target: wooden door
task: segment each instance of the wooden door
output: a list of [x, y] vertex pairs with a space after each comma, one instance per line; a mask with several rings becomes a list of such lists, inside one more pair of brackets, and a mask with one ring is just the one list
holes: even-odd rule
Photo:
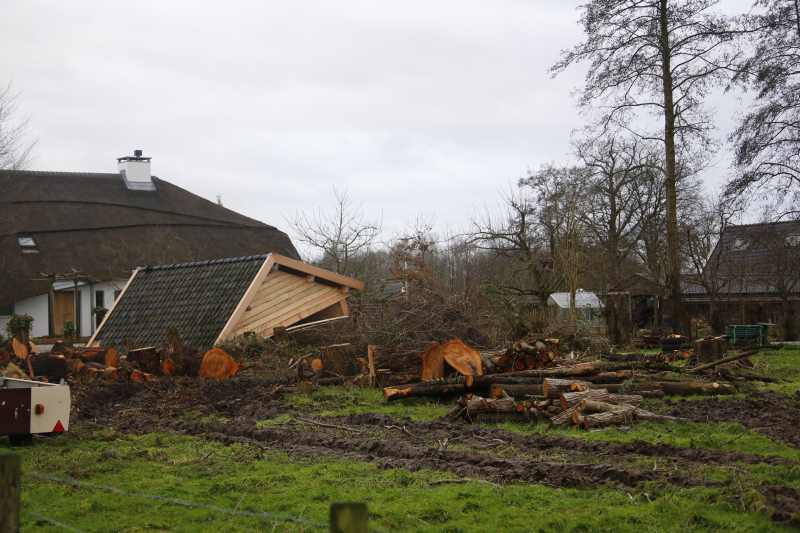
[[63, 322], [66, 320], [70, 320], [74, 321], [74, 293], [71, 291], [56, 291], [54, 294], [54, 308], [55, 330], [56, 335], [63, 335]]

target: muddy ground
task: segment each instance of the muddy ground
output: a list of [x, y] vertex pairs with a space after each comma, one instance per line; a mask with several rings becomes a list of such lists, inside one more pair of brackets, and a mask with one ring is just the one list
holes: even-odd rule
[[[283, 398], [288, 387], [277, 380], [242, 376], [226, 380], [187, 379], [144, 382], [95, 382], [73, 388], [72, 424], [143, 434], [159, 430], [199, 436], [224, 443], [244, 443], [266, 450], [280, 450], [305, 456], [324, 456], [373, 462], [383, 468], [436, 469], [461, 477], [472, 477], [499, 484], [519, 482], [590, 488], [603, 484], [633, 487], [644, 481], [677, 487], [712, 486], [721, 483], [696, 474], [704, 465], [731, 466], [738, 463], [794, 466], [793, 460], [713, 449], [682, 448], [659, 442], [637, 441], [631, 444], [586, 441], [578, 438], [540, 434], [520, 435], [494, 427], [448, 422], [441, 418], [431, 421], [416, 421], [369, 413], [319, 419], [316, 406], [297, 408]], [[652, 409], [702, 422], [736, 421], [766, 437], [791, 446], [800, 444], [800, 434], [794, 431], [800, 421], [800, 394], [791, 397], [770, 392], [753, 392], [746, 400], [668, 400], [652, 405]], [[800, 511], [800, 493], [788, 487], [760, 487], [776, 522], [791, 523]], [[292, 418], [284, 423], [258, 430], [255, 423], [287, 414]], [[209, 414], [228, 421], [209, 421]]]

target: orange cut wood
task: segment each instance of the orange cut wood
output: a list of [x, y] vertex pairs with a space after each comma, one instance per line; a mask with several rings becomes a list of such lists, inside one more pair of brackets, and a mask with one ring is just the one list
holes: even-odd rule
[[322, 370], [323, 366], [322, 360], [318, 358], [313, 360], [311, 366], [314, 371], [318, 372]]
[[163, 372], [166, 376], [170, 376], [175, 372], [176, 368], [174, 363], [171, 359], [167, 358], [162, 363], [161, 367]]
[[441, 344], [441, 350], [444, 360], [457, 371], [463, 375], [482, 375], [482, 361], [478, 352], [472, 348], [465, 345], [461, 340], [456, 339], [447, 341]]
[[41, 352], [38, 348], [34, 343], [29, 341], [29, 345], [32, 353], [36, 354], [40, 354]]
[[105, 362], [104, 362], [107, 366], [116, 368], [118, 363], [118, 355], [117, 351], [113, 348], [108, 348], [105, 354]]
[[132, 381], [138, 382], [142, 382], [145, 381], [145, 377], [143, 373], [141, 371], [135, 370], [131, 372], [130, 379]]
[[422, 360], [422, 368], [421, 379], [426, 380], [438, 379], [444, 377], [444, 360], [442, 350], [442, 346], [438, 343], [434, 343], [425, 350], [421, 356]]
[[230, 355], [223, 350], [215, 347], [207, 351], [203, 356], [199, 373], [203, 377], [210, 377], [218, 379], [223, 379], [235, 375], [239, 369], [237, 364]]
[[21, 343], [15, 338], [12, 341], [12, 345], [16, 356], [20, 359], [27, 359], [28, 355], [28, 349]]

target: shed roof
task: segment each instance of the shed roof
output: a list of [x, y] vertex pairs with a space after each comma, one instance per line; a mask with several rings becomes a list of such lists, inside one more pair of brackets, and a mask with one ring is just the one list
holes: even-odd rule
[[212, 347], [266, 259], [268, 254], [219, 260], [141, 268], [137, 270], [99, 332], [101, 345], [124, 346], [127, 338], [137, 347], [160, 345], [167, 341], [167, 328], [177, 327], [181, 336], [182, 343], [202, 350]]
[[[601, 308], [602, 304], [598, 296], [592, 292], [581, 291], [576, 293], [576, 308]], [[560, 307], [566, 309], [571, 308], [571, 303], [570, 293], [564, 292], [562, 293], [554, 293], [549, 296], [548, 303], [550, 304], [554, 303]]]
[[[202, 350], [210, 348], [220, 339], [228, 338], [232, 328], [240, 319], [269, 272], [276, 269], [335, 287], [346, 287], [363, 290], [363, 283], [277, 254], [263, 254], [250, 256], [158, 266], [139, 267], [130, 278], [124, 290], [88, 345], [124, 346], [127, 338], [137, 347], [160, 345], [167, 342], [167, 328], [178, 327], [182, 343]], [[279, 306], [289, 302], [281, 297], [285, 294], [276, 290], [274, 297]]]

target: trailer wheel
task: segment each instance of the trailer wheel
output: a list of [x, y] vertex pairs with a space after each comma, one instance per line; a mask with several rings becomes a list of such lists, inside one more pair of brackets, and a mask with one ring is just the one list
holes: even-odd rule
[[31, 445], [33, 442], [33, 434], [11, 434], [13, 435], [8, 435], [11, 446], [18, 446]]

